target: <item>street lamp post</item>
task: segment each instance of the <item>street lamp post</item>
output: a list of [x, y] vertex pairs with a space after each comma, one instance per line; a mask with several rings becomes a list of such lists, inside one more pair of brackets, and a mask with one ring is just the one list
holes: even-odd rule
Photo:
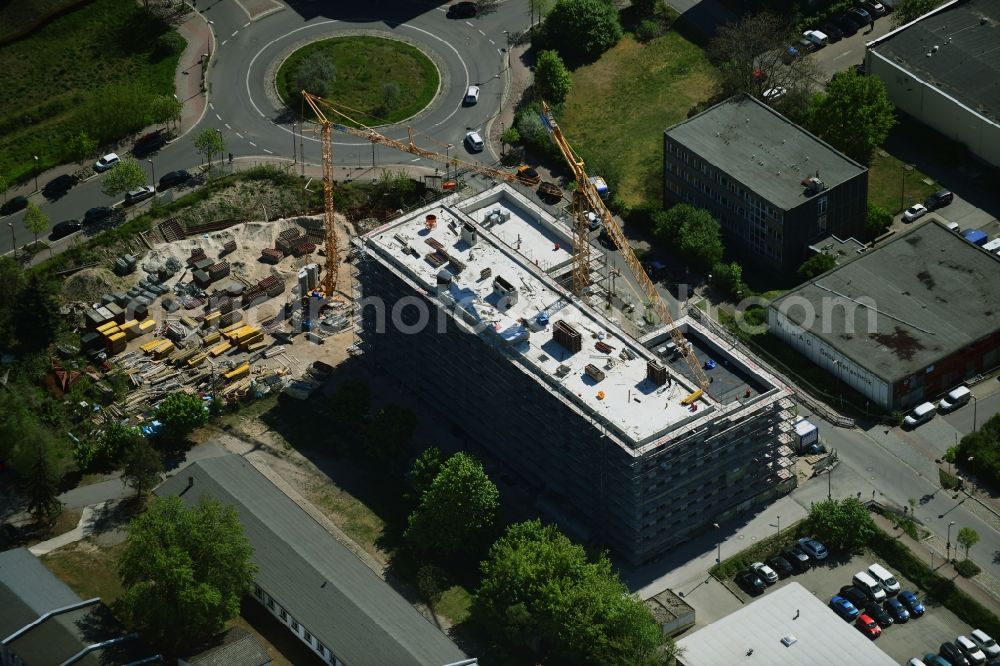
[[450, 180], [450, 149], [452, 146], [452, 144], [448, 144], [446, 147], [446, 180]]
[[292, 136], [293, 158], [293, 164], [297, 164], [298, 158], [296, 148], [296, 123], [292, 122]]
[[913, 165], [907, 164], [903, 164], [901, 171], [901, 189], [900, 210], [903, 210], [905, 207], [904, 198], [905, 200], [905, 181], [906, 173], [913, 170]]
[[16, 244], [15, 231], [13, 223], [9, 222], [7, 224], [9, 228], [11, 233], [12, 243], [12, 253], [16, 259]]
[[35, 190], [37, 193], [38, 189], [38, 174], [39, 170], [38, 168], [39, 160], [39, 156], [35, 155], [33, 156], [34, 160], [35, 166], [34, 172], [35, 171], [34, 177], [35, 185]]
[[952, 521], [948, 523], [947, 541], [946, 545], [947, 551], [947, 558], [949, 562], [951, 560], [950, 555], [951, 544], [950, 540], [951, 528], [956, 523]]
[[506, 42], [507, 67], [509, 69], [511, 65], [510, 47], [511, 45], [510, 38], [510, 34], [508, 30], [504, 30], [503, 32], [505, 36]]
[[[971, 471], [972, 464], [974, 461], [975, 457], [970, 455], [967, 459], [968, 464]], [[972, 490], [974, 494], [975, 488], [975, 482], [974, 477], [970, 476], [970, 480], [972, 484]]]
[[[216, 132], [218, 136], [220, 143], [219, 142], [220, 150], [220, 166], [224, 165], [224, 154], [223, 145], [222, 130], [216, 127]], [[211, 169], [211, 163], [210, 166]]]
[[972, 398], [974, 406], [973, 431], [977, 431], [977, 400], [976, 396], [970, 393], [970, 397]]
[[155, 173], [155, 167], [152, 159], [148, 159], [146, 160], [149, 165], [150, 165], [151, 169], [151, 174], [152, 182], [155, 189], [156, 182]]
[[719, 523], [713, 523], [713, 526], [718, 530], [720, 530], [719, 534], [717, 534], [717, 543], [718, 541], [717, 550], [717, 554], [716, 563], [721, 565], [721, 529]]

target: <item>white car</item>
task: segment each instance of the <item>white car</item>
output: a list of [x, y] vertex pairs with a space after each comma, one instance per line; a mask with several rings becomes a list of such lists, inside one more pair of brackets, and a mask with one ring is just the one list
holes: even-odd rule
[[99, 173], [107, 170], [111, 168], [121, 160], [118, 155], [114, 153], [109, 153], [100, 158], [94, 165], [94, 170]]
[[778, 575], [771, 567], [761, 562], [755, 562], [750, 567], [766, 584], [770, 585], [776, 583], [778, 580]]
[[803, 37], [816, 46], [817, 49], [827, 45], [828, 41], [828, 36], [824, 33], [818, 30], [808, 30], [803, 33]]
[[776, 100], [787, 93], [787, 89], [785, 87], [778, 86], [770, 88], [763, 91], [762, 96], [765, 102], [770, 102]]
[[925, 662], [918, 658], [912, 658], [906, 662], [906, 666], [926, 666]]
[[126, 205], [134, 204], [154, 196], [155, 190], [153, 186], [149, 185], [144, 185], [132, 190], [127, 193], [124, 201]]
[[1000, 647], [993, 638], [980, 629], [976, 629], [971, 632], [970, 637], [973, 642], [985, 653], [988, 659], [994, 659], [1000, 656]]
[[468, 106], [474, 105], [478, 102], [478, 98], [480, 93], [480, 88], [477, 86], [470, 86], [467, 91], [463, 101], [463, 105]]
[[917, 203], [907, 209], [903, 214], [903, 219], [907, 222], [912, 222], [918, 219], [928, 212], [926, 207], [922, 204]]
[[485, 144], [482, 138], [478, 132], [473, 131], [467, 133], [464, 141], [467, 148], [470, 152], [476, 153], [484, 151]]
[[954, 641], [971, 664], [984, 664], [986, 661], [986, 655], [974, 642], [964, 635], [960, 635]]

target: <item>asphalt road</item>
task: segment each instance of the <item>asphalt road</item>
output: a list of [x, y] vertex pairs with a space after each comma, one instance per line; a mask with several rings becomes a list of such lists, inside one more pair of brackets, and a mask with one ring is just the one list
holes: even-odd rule
[[[297, 45], [340, 34], [386, 35], [412, 43], [429, 55], [441, 73], [440, 89], [432, 104], [407, 122], [379, 129], [390, 138], [405, 139], [407, 125], [413, 128], [417, 145], [467, 161], [493, 163], [498, 155], [489, 143], [483, 153], [470, 154], [462, 144], [466, 131], [479, 130], [487, 138], [486, 128], [498, 113], [507, 82], [506, 31], [517, 32], [526, 29], [530, 20], [526, 0], [507, 0], [496, 11], [471, 19], [447, 19], [444, 5], [396, 0], [379, 3], [376, 11], [361, 3], [322, 3], [305, 0], [287, 3], [283, 9], [252, 22], [236, 3], [219, 1], [199, 9], [210, 20], [215, 34], [212, 63], [208, 70], [209, 108], [198, 126], [151, 156], [151, 181], [174, 169], [194, 170], [203, 161], [192, 145], [197, 132], [205, 128], [221, 130], [230, 151], [238, 158], [293, 158], [292, 114], [279, 103], [273, 88], [273, 70]], [[90, 207], [111, 205], [115, 201], [102, 193], [98, 175], [72, 188], [65, 196], [50, 202], [37, 193], [31, 199], [41, 204], [54, 225], [65, 219], [80, 219]], [[373, 162], [372, 144], [343, 134], [334, 136], [334, 164], [351, 167], [370, 167]], [[35, 239], [23, 226], [24, 211], [0, 219], [0, 255]], [[377, 145], [373, 159], [377, 167], [413, 164], [435, 167], [439, 164]], [[318, 133], [314, 126], [300, 133], [295, 151], [310, 164], [320, 164], [321, 158]], [[469, 85], [481, 86], [479, 104], [464, 108], [461, 102]], [[50, 177], [43, 173], [38, 182], [42, 188]], [[59, 244], [74, 242], [70, 237]]]

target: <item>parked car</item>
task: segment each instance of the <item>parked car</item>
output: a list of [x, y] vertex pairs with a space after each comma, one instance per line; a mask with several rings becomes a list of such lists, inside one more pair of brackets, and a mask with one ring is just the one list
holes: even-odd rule
[[883, 604], [885, 608], [892, 616], [896, 623], [904, 623], [908, 621], [910, 616], [908, 611], [897, 598], [891, 598], [886, 600]]
[[787, 88], [780, 86], [775, 86], [767, 89], [763, 91], [762, 96], [763, 100], [767, 102], [771, 102], [776, 100], [783, 96], [787, 93]]
[[939, 655], [934, 653], [927, 653], [924, 657], [924, 661], [927, 666], [952, 666], [950, 663]]
[[834, 24], [840, 28], [845, 36], [850, 36], [856, 34], [858, 30], [858, 26], [851, 17], [850, 17], [845, 13], [836, 15], [832, 20]]
[[906, 666], [928, 666], [923, 660], [915, 657], [910, 659], [906, 662]]
[[664, 278], [667, 274], [667, 266], [664, 262], [657, 260], [650, 260], [642, 263], [643, 268], [650, 279], [655, 282]]
[[826, 46], [829, 40], [828, 35], [819, 30], [808, 30], [803, 33], [803, 37], [813, 43], [817, 49]]
[[775, 570], [779, 577], [784, 578], [790, 576], [794, 573], [794, 569], [791, 563], [785, 558], [781, 556], [775, 556], [768, 559], [766, 562], [771, 568]]
[[63, 174], [49, 181], [44, 187], [42, 191], [44, 196], [50, 199], [54, 199], [63, 195], [77, 183], [77, 178], [70, 174]]
[[820, 26], [819, 30], [827, 35], [828, 39], [831, 43], [840, 41], [844, 36], [844, 34], [840, 27], [835, 24], [831, 21], [828, 21]]
[[118, 155], [114, 153], [109, 153], [100, 158], [94, 165], [94, 170], [99, 173], [109, 170], [121, 160]]
[[861, 3], [861, 7], [871, 15], [874, 17], [878, 17], [885, 16], [888, 12], [888, 8], [877, 0], [864, 0]]
[[746, 591], [752, 595], [762, 594], [765, 588], [765, 584], [756, 572], [751, 569], [749, 569], [740, 573], [737, 577], [737, 583]]
[[987, 659], [985, 654], [976, 643], [966, 636], [961, 635], [956, 638], [955, 643], [969, 662], [974, 665], [978, 665], [985, 664]]
[[127, 205], [131, 205], [152, 197], [155, 195], [155, 188], [150, 185], [143, 185], [138, 188], [131, 190], [126, 194], [124, 202]]
[[75, 219], [62, 221], [53, 226], [52, 230], [49, 236], [49, 240], [57, 240], [70, 235], [82, 229], [82, 225], [80, 221]]
[[911, 615], [911, 617], [919, 617], [923, 615], [925, 611], [925, 608], [918, 598], [915, 593], [905, 590], [900, 592], [898, 598]]
[[23, 196], [15, 196], [4, 203], [0, 208], [0, 215], [8, 215], [19, 211], [27, 207], [28, 199]]
[[187, 181], [191, 178], [190, 173], [185, 170], [175, 170], [167, 173], [159, 179], [159, 190], [162, 191], [170, 188]]
[[872, 618], [866, 614], [861, 614], [855, 622], [856, 625], [859, 630], [868, 637], [874, 640], [880, 636], [882, 632], [882, 630], [878, 623]]
[[878, 603], [870, 600], [867, 605], [864, 605], [863, 612], [871, 617], [883, 628], [890, 626], [894, 623], [892, 616]]
[[900, 585], [891, 572], [881, 565], [876, 563], [868, 567], [867, 573], [879, 583], [887, 595], [890, 596], [897, 594], [900, 589]]
[[935, 403], [925, 402], [914, 408], [903, 420], [903, 427], [910, 429], [914, 428], [932, 419], [936, 411]]
[[112, 208], [103, 206], [99, 207], [94, 207], [86, 211], [82, 221], [82, 226], [87, 226], [98, 223], [111, 217], [114, 212]]
[[908, 223], [912, 223], [927, 213], [928, 209], [923, 204], [917, 203], [907, 209], [903, 214], [903, 220]]
[[870, 24], [874, 19], [870, 13], [864, 9], [856, 6], [851, 8], [846, 11], [847, 16], [853, 20], [861, 27]]
[[155, 132], [151, 132], [139, 138], [134, 144], [132, 152], [138, 157], [143, 157], [155, 151], [167, 143], [167, 135], [160, 130]]
[[450, 6], [447, 11], [447, 17], [452, 18], [469, 18], [477, 16], [478, 9], [475, 2], [467, 1], [463, 1]]
[[853, 621], [858, 617], [859, 612], [855, 606], [849, 601], [838, 595], [834, 595], [830, 601], [830, 606], [838, 616], [847, 621]]
[[952, 192], [947, 190], [939, 190], [925, 199], [924, 204], [928, 211], [932, 211], [946, 206], [952, 203], [954, 196]]
[[859, 608], [864, 607], [870, 600], [868, 596], [859, 588], [849, 585], [841, 588], [838, 595], [846, 599]]
[[970, 634], [971, 639], [986, 655], [988, 659], [992, 660], [1000, 657], [1000, 647], [994, 639], [983, 631], [979, 629], [975, 629]]
[[469, 152], [475, 153], [482, 152], [485, 146], [485, 144], [482, 138], [478, 132], [472, 131], [466, 134], [464, 141]]
[[799, 547], [811, 558], [820, 561], [827, 559], [828, 553], [827, 548], [820, 542], [811, 538], [802, 538], [798, 540]]
[[750, 568], [768, 585], [774, 584], [778, 581], [778, 577], [777, 573], [763, 562], [754, 562]]
[[465, 95], [463, 99], [463, 106], [471, 106], [477, 104], [480, 92], [480, 88], [477, 86], [469, 86]]
[[808, 555], [797, 546], [792, 546], [783, 550], [781, 554], [798, 572], [805, 572], [811, 567], [811, 561]]
[[940, 647], [939, 654], [952, 666], [971, 666], [969, 661], [958, 646], [951, 642], [943, 642]]

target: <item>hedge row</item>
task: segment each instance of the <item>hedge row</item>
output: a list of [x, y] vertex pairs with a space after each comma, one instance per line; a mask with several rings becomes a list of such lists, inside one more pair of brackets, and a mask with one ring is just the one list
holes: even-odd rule
[[754, 563], [779, 554], [782, 549], [793, 544], [800, 538], [809, 535], [807, 520], [802, 520], [783, 529], [780, 536], [776, 534], [761, 540], [711, 568], [709, 572], [720, 579], [727, 579], [731, 578]]

